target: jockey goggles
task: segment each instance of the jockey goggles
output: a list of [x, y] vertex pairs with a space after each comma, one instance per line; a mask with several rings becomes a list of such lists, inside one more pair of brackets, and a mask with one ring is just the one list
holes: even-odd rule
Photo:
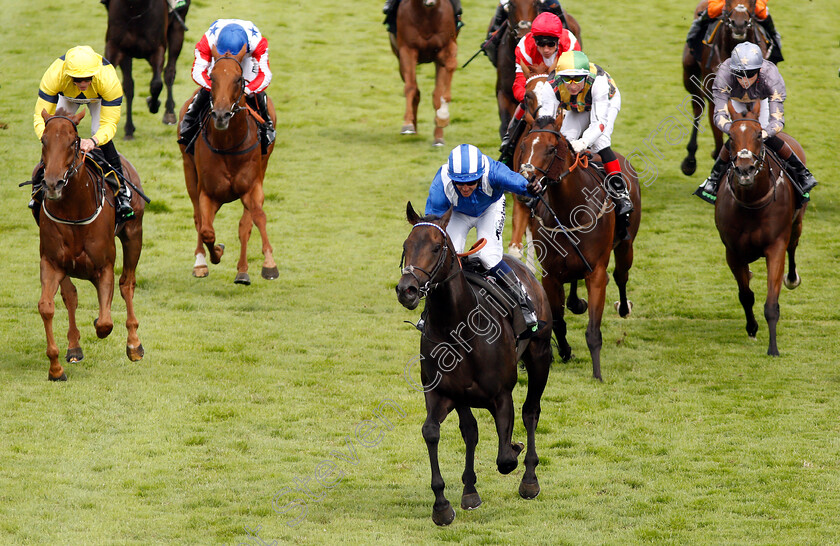
[[556, 47], [558, 43], [558, 38], [550, 36], [535, 36], [534, 39], [535, 42], [538, 47]]
[[560, 79], [565, 83], [581, 83], [586, 79], [587, 75], [582, 74], [580, 75], [560, 75]]
[[453, 185], [460, 186], [470, 186], [479, 184], [480, 178], [476, 179], [467, 181], [458, 181], [452, 180]]
[[739, 79], [749, 79], [754, 77], [759, 74], [760, 69], [758, 67], [757, 69], [743, 70], [739, 71], [737, 70], [733, 71], [734, 75]]

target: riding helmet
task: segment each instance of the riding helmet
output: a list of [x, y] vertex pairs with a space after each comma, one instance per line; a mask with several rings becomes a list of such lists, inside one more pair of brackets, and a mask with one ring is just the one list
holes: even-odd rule
[[548, 12], [543, 12], [536, 17], [533, 21], [531, 29], [532, 36], [550, 36], [560, 38], [563, 32], [563, 28], [561, 20], [555, 14]]
[[101, 56], [95, 53], [91, 47], [86, 45], [72, 48], [67, 51], [64, 57], [65, 65], [65, 74], [72, 78], [87, 78], [92, 77], [98, 74], [103, 64], [103, 60]]
[[758, 45], [750, 42], [743, 42], [734, 47], [730, 60], [730, 70], [741, 72], [760, 69], [764, 60], [761, 50]]
[[248, 34], [240, 24], [232, 23], [227, 25], [220, 31], [216, 45], [217, 52], [222, 55], [226, 53], [237, 54], [241, 50], [243, 46], [248, 46]]
[[590, 63], [588, 58], [583, 52], [572, 50], [561, 54], [557, 61], [557, 65], [555, 71], [556, 75], [561, 76], [577, 76], [590, 74]]
[[484, 156], [478, 148], [469, 144], [461, 144], [453, 149], [449, 154], [448, 163], [448, 173], [449, 177], [455, 184], [473, 182], [483, 177], [485, 170], [485, 161]]

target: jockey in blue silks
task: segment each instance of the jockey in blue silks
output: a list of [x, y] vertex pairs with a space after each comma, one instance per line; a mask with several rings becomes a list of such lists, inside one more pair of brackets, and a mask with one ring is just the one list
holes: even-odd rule
[[505, 165], [483, 154], [476, 146], [462, 143], [450, 152], [447, 164], [440, 166], [430, 187], [424, 214], [441, 216], [452, 207], [453, 211], [446, 229], [457, 252], [463, 251], [468, 232], [475, 226], [478, 239], [484, 238], [488, 242], [476, 255], [488, 272], [498, 279], [498, 284], [517, 301], [523, 313], [528, 330], [521, 338], [532, 334], [538, 329], [538, 322], [533, 304], [523, 286], [510, 267], [502, 260], [503, 252], [502, 235], [505, 219], [505, 191], [521, 195], [537, 195], [542, 189], [537, 181], [529, 182], [521, 175], [511, 170]]

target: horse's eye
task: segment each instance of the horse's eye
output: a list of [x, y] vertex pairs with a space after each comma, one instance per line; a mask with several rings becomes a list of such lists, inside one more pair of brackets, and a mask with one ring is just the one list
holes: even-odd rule
[[434, 253], [438, 253], [441, 249], [441, 244], [436, 244], [433, 250]]

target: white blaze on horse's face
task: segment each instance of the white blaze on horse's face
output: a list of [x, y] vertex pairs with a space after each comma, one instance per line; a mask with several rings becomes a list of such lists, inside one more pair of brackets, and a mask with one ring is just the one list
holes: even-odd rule
[[427, 7], [435, 7], [437, 4], [437, 0], [424, 0], [424, 6]]
[[[739, 150], [736, 156], [735, 166], [734, 170], [740, 186], [746, 187], [750, 186], [754, 183], [754, 179], [757, 172], [755, 156], [750, 150], [744, 148]], [[740, 128], [742, 133], [746, 133], [747, 129], [746, 125]]]

